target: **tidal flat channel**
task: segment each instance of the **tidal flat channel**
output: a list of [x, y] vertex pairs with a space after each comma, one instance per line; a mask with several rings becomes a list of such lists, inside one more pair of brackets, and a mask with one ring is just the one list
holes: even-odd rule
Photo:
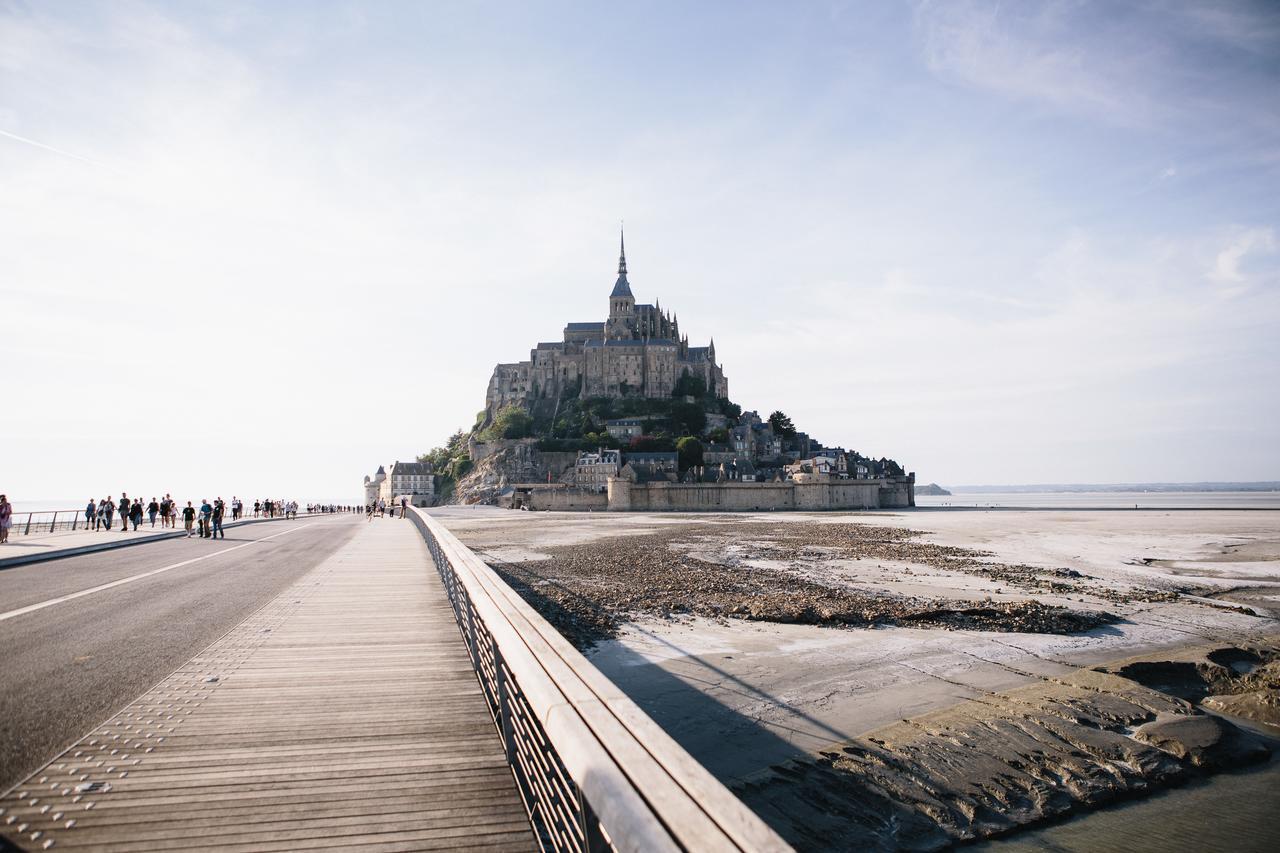
[[1202, 853], [1269, 853], [1280, 848], [1280, 828], [1275, 817], [1280, 814], [1280, 756], [1274, 754], [1266, 764], [1233, 773], [1224, 773], [1154, 794], [1141, 800], [1117, 804], [1039, 828], [1022, 830], [1007, 838], [979, 842], [958, 849], [975, 853], [1168, 853], [1172, 851], [1196, 851]]

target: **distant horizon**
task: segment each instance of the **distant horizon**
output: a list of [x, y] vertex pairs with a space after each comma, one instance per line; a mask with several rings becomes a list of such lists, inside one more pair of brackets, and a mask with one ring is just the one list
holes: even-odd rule
[[1280, 481], [1267, 480], [1255, 481], [1174, 481], [1091, 483], [1046, 483], [964, 484], [952, 485], [932, 480], [922, 480], [917, 476], [916, 485], [936, 485], [951, 490], [970, 493], [995, 492], [1003, 490], [1050, 493], [1060, 491], [1181, 491], [1185, 492], [1270, 491], [1280, 491]]
[[[1208, 481], [1129, 483], [1052, 483], [951, 485], [933, 480], [923, 480], [917, 477], [916, 486], [937, 485], [952, 491], [975, 494], [1007, 491], [1012, 493], [1047, 494], [1066, 491], [1083, 492], [1167, 491], [1172, 492], [1259, 492], [1280, 491], [1280, 481]], [[69, 499], [33, 499], [15, 500], [10, 498], [14, 505], [37, 504], [48, 508], [31, 511], [77, 510], [81, 508]], [[333, 503], [339, 505], [360, 505], [363, 500], [340, 500], [311, 498], [298, 503]], [[242, 498], [251, 506], [254, 498]], [[289, 501], [296, 498], [281, 496]], [[222, 495], [230, 501], [231, 495]]]

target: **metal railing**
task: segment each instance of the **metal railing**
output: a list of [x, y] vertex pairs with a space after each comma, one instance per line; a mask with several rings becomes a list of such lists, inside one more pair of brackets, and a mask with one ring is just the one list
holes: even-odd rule
[[[21, 535], [45, 534], [60, 531], [87, 530], [97, 525], [106, 524], [102, 519], [106, 516], [98, 515], [93, 520], [86, 518], [85, 510], [75, 510], [14, 512], [11, 517], [11, 533]], [[301, 508], [297, 512], [297, 517], [346, 513], [360, 513], [358, 508], [344, 507], [332, 511], [326, 510], [308, 512]], [[111, 525], [114, 530], [119, 523], [127, 523], [127, 517], [114, 512], [111, 517]], [[241, 516], [240, 521], [256, 518], [250, 514]], [[284, 513], [278, 513], [272, 519], [285, 519]], [[145, 516], [149, 525], [149, 515]], [[232, 521], [228, 515], [228, 525]]]
[[85, 519], [84, 510], [63, 510], [20, 513], [14, 512], [11, 519], [11, 532], [26, 535], [55, 532], [59, 530], [68, 530], [87, 529], [91, 523]]
[[423, 535], [443, 583], [539, 844], [543, 851], [676, 851], [680, 850], [783, 851], [792, 849], [600, 672], [489, 567], [427, 513], [414, 509], [411, 515]]

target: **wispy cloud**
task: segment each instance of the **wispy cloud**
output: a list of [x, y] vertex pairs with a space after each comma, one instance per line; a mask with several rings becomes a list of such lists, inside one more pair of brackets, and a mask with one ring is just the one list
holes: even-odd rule
[[0, 129], [0, 136], [22, 143], [65, 157], [103, 168], [119, 172], [115, 168], [98, 160], [77, 154], [52, 146]]
[[1243, 282], [1247, 278], [1240, 266], [1247, 256], [1253, 253], [1271, 254], [1276, 248], [1275, 236], [1272, 228], [1250, 228], [1242, 231], [1230, 238], [1228, 244], [1217, 253], [1213, 266], [1208, 275], [1211, 280], [1222, 284]]

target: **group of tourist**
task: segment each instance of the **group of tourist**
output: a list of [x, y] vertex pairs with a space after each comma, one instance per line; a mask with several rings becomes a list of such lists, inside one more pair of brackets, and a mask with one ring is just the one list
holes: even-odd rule
[[[203, 498], [198, 506], [187, 500], [184, 507], [168, 493], [161, 498], [152, 497], [149, 502], [123, 491], [117, 499], [109, 496], [100, 499], [90, 498], [83, 510], [85, 530], [112, 531], [118, 519], [120, 532], [139, 531], [144, 525], [154, 529], [158, 520], [162, 529], [176, 529], [180, 517], [187, 537], [224, 538], [223, 520], [238, 521], [247, 517], [248, 507], [236, 495], [228, 502], [219, 497], [212, 501]], [[253, 518], [296, 519], [300, 506], [299, 502], [274, 499], [258, 499], [252, 503]], [[0, 494], [0, 544], [7, 543], [13, 524], [14, 508], [5, 495]], [[359, 506], [311, 503], [306, 505], [306, 511], [311, 514], [326, 513], [359, 512]]]
[[[366, 519], [370, 521], [375, 517], [386, 517], [395, 518], [397, 506], [394, 502], [389, 505], [383, 498], [365, 505]], [[407, 497], [400, 497], [399, 502], [400, 519], [407, 517], [408, 501]]]
[[139, 497], [130, 498], [124, 491], [118, 500], [108, 496], [100, 500], [90, 499], [84, 510], [86, 529], [110, 531], [118, 515], [121, 532], [136, 531], [146, 522], [154, 529], [158, 518], [162, 529], [175, 529], [180, 515], [189, 538], [198, 529], [203, 538], [226, 537], [221, 526], [229, 513], [233, 521], [243, 517], [244, 504], [235, 496], [228, 502], [219, 497], [211, 503], [206, 497], [198, 508], [189, 500], [184, 508], [168, 493], [161, 500], [154, 497], [146, 503]]

